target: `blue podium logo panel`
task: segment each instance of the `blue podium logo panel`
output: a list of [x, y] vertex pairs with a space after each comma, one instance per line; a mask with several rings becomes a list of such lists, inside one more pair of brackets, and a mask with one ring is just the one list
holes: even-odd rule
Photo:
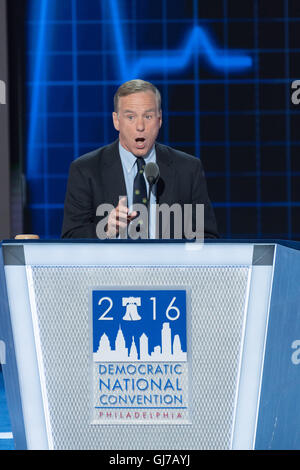
[[92, 293], [92, 346], [93, 390], [93, 424], [132, 423], [167, 423], [182, 424], [188, 422], [188, 364], [186, 290], [168, 290], [124, 289], [120, 290], [94, 289]]
[[187, 353], [186, 338], [186, 292], [182, 290], [157, 290], [153, 291], [141, 290], [127, 291], [123, 290], [99, 291], [95, 290], [93, 294], [93, 352], [95, 361], [181, 361], [186, 360]]

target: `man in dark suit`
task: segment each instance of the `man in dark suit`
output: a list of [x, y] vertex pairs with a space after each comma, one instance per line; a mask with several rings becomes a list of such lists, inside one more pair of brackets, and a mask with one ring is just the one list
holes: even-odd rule
[[[140, 80], [133, 80], [120, 86], [114, 97], [113, 127], [119, 132], [119, 139], [113, 143], [83, 156], [71, 163], [65, 203], [62, 238], [110, 238], [121, 237], [139, 216], [134, 204], [138, 203], [145, 204], [150, 197], [150, 212], [156, 203], [156, 209], [165, 206], [170, 207], [176, 205], [180, 208], [191, 207], [191, 215], [192, 233], [194, 233], [197, 213], [195, 209], [198, 205], [204, 205], [204, 238], [218, 238], [216, 222], [212, 207], [207, 192], [206, 183], [201, 163], [199, 159], [156, 142], [157, 136], [162, 123], [161, 99], [159, 91], [151, 83]], [[151, 212], [150, 238], [177, 238], [176, 221], [169, 219], [167, 234], [162, 232], [160, 224], [155, 214]], [[157, 163], [159, 170], [159, 178], [149, 195], [149, 186], [143, 174], [144, 166], [150, 162]], [[183, 228], [181, 239], [186, 235]]]

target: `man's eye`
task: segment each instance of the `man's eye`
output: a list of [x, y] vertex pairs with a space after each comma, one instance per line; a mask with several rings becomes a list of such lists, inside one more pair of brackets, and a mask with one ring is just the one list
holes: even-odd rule
[[126, 117], [130, 120], [133, 120], [134, 116], [130, 115], [129, 115]]
[[152, 115], [146, 115], [146, 119], [150, 120], [152, 117]]

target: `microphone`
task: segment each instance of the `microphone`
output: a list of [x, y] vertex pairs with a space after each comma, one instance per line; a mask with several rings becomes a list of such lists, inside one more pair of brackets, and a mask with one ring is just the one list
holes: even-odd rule
[[157, 164], [153, 162], [149, 162], [145, 167], [144, 172], [146, 178], [149, 184], [148, 194], [147, 199], [148, 219], [148, 240], [150, 237], [150, 207], [149, 209], [150, 203], [150, 199], [151, 191], [153, 186], [158, 180], [160, 175], [159, 168]]
[[160, 174], [158, 165], [156, 163], [152, 162], [149, 163], [145, 165], [144, 173], [149, 184], [149, 186], [153, 186], [157, 181], [159, 177]]

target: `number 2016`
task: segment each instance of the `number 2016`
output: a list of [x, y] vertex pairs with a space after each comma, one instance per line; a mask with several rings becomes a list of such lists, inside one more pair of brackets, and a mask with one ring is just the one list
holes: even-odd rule
[[[165, 312], [166, 318], [171, 321], [174, 321], [180, 318], [180, 309], [176, 306], [174, 304], [175, 300], [176, 302], [176, 297], [173, 297], [167, 308]], [[113, 306], [113, 302], [111, 298], [109, 297], [103, 297], [99, 299], [98, 303], [99, 307], [103, 302], [107, 302], [107, 306], [106, 310], [102, 313], [98, 319], [99, 320], [114, 320], [113, 316], [108, 316], [109, 313]], [[153, 320], [155, 321], [157, 317], [157, 301], [156, 297], [151, 297], [150, 299], [152, 302], [152, 310]]]

